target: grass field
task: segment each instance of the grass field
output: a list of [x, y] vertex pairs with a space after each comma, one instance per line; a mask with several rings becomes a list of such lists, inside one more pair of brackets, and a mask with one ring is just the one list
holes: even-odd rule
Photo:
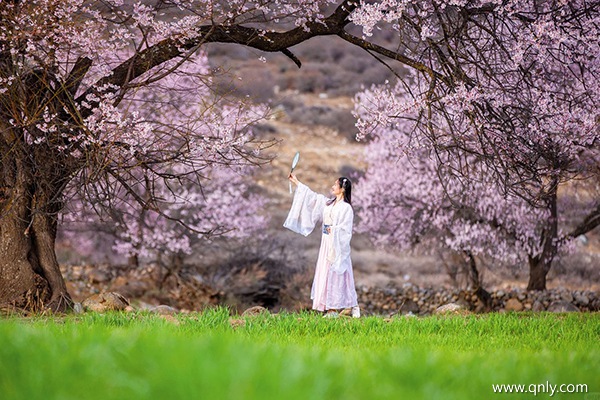
[[[141, 313], [87, 314], [63, 317], [13, 318], [0, 319], [0, 399], [352, 399], [505, 399], [542, 398], [600, 400], [600, 314], [494, 314], [466, 316], [382, 319], [378, 317], [355, 319], [324, 319], [314, 314], [279, 314], [244, 318], [245, 323], [233, 328], [227, 310], [218, 308], [199, 314], [180, 315], [169, 321], [155, 315]], [[520, 384], [531, 393], [495, 393], [492, 385]], [[555, 393], [561, 389], [579, 393]]]

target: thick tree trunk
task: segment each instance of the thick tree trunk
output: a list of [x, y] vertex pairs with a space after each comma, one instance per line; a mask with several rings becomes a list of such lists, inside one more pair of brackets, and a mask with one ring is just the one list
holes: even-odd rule
[[22, 217], [27, 213], [23, 199], [15, 199], [11, 213], [2, 217], [0, 221], [0, 305], [6, 306], [10, 305], [20, 308], [35, 309], [49, 300], [50, 289], [48, 284], [32, 266], [36, 264], [32, 250], [31, 238], [25, 234], [28, 227], [27, 219]]
[[56, 214], [49, 212], [45, 196], [35, 193], [23, 163], [16, 162], [12, 164], [12, 174], [4, 168], [4, 180], [8, 185], [3, 188], [0, 204], [0, 306], [16, 307], [34, 311], [49, 309], [56, 311], [63, 311], [70, 307], [72, 303], [63, 278], [55, 255], [56, 221]]
[[56, 258], [54, 246], [56, 232], [51, 226], [51, 217], [46, 215], [37, 215], [32, 218], [26, 218], [27, 212], [11, 212], [11, 215], [4, 216], [0, 221], [0, 305], [21, 308], [33, 311], [48, 309], [55, 311], [65, 311], [73, 304], [69, 295]]

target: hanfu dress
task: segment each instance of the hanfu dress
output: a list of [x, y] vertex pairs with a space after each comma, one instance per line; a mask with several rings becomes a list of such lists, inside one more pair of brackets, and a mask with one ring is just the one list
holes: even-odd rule
[[[299, 183], [293, 199], [292, 207], [283, 226], [306, 237], [310, 234], [318, 223], [322, 220], [322, 237], [311, 293], [311, 298], [313, 302], [313, 309], [321, 311], [335, 309], [358, 308], [357, 298], [350, 255], [350, 242], [352, 237], [353, 217], [353, 210], [350, 204], [344, 201], [328, 204], [329, 199], [310, 190], [306, 185]], [[326, 226], [331, 227], [331, 232], [327, 234]]]

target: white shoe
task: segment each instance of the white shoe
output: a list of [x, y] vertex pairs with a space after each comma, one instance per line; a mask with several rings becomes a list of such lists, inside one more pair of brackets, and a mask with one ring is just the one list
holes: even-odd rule
[[339, 316], [338, 312], [328, 312], [323, 315], [323, 318], [338, 318]]
[[353, 318], [360, 318], [360, 310], [359, 306], [356, 306], [352, 307], [352, 314], [351, 314]]

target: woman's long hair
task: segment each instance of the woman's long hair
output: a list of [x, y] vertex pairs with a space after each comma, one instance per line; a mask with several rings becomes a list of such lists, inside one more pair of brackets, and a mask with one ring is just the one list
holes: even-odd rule
[[[338, 179], [338, 183], [340, 187], [343, 191], [344, 201], [351, 205], [351, 197], [352, 185], [351, 180], [345, 177], [341, 177], [339, 178]], [[327, 206], [335, 202], [335, 198], [334, 198], [327, 202]]]

